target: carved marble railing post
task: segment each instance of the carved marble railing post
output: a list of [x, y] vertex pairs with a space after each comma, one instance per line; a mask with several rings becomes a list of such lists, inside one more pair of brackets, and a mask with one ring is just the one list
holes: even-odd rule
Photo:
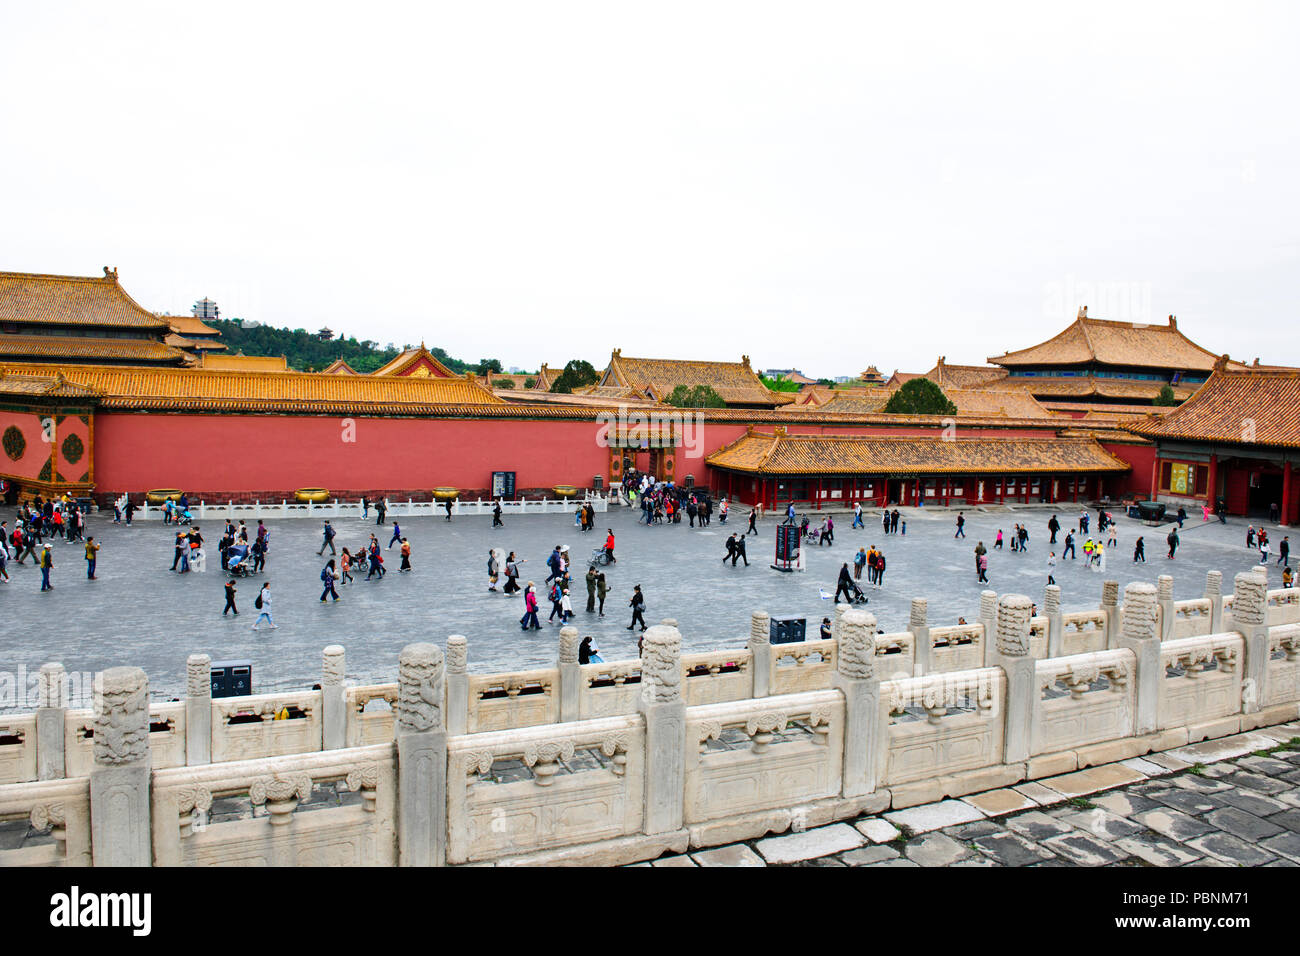
[[211, 676], [211, 659], [209, 655], [198, 653], [189, 655], [186, 662], [187, 690], [185, 709], [185, 722], [186, 766], [205, 765], [211, 763], [212, 717]]
[[66, 673], [62, 663], [48, 663], [41, 666], [38, 687], [38, 704], [36, 712], [37, 779], [42, 780], [58, 779], [65, 777], [65, 726], [66, 722], [65, 691]]
[[748, 644], [751, 654], [751, 669], [753, 676], [752, 697], [757, 698], [770, 696], [772, 663], [770, 649], [770, 617], [766, 611], [754, 611], [751, 616], [751, 631]]
[[399, 800], [398, 823], [399, 866], [443, 866], [446, 858], [446, 823], [447, 735], [444, 722], [444, 660], [442, 650], [430, 643], [417, 643], [406, 646], [399, 655], [399, 695], [396, 719]]
[[1243, 675], [1242, 712], [1247, 714], [1257, 712], [1267, 698], [1268, 661], [1271, 653], [1268, 621], [1267, 592], [1267, 580], [1264, 575], [1252, 572], [1237, 573], [1234, 578], [1234, 596], [1232, 608], [1233, 626], [1244, 637], [1245, 667]]
[[1159, 695], [1165, 671], [1162, 661], [1158, 621], [1159, 611], [1157, 587], [1146, 583], [1132, 583], [1125, 587], [1122, 631], [1115, 640], [1114, 647], [1132, 650], [1136, 658], [1136, 710], [1135, 733], [1139, 735], [1155, 732], [1158, 728]]
[[681, 653], [681, 634], [674, 626], [654, 625], [645, 632], [643, 641], [641, 694], [637, 709], [645, 719], [646, 751], [644, 831], [648, 836], [682, 829], [684, 813], [684, 765], [686, 741], [685, 705], [682, 696]]
[[1216, 634], [1221, 633], [1223, 628], [1223, 610], [1222, 575], [1220, 571], [1212, 570], [1207, 572], [1205, 591], [1205, 598], [1209, 600], [1211, 613], [1210, 634]]
[[579, 645], [581, 639], [577, 627], [567, 626], [561, 628], [560, 635], [558, 666], [559, 682], [559, 721], [577, 721], [580, 715], [581, 685], [582, 677], [579, 662]]
[[1030, 654], [1030, 635], [1032, 616], [1032, 601], [1027, 595], [1009, 594], [999, 597], [996, 618], [996, 635], [990, 653], [990, 665], [1002, 668], [1006, 675], [1006, 701], [1003, 763], [1015, 763], [1027, 760], [1030, 753], [1031, 730], [1038, 690], [1035, 677], [1036, 661]]
[[982, 646], [983, 650], [983, 666], [993, 666], [992, 659], [996, 629], [997, 593], [991, 590], [983, 590], [980, 595], [980, 602], [978, 616], [978, 622], [983, 628]]
[[908, 630], [913, 634], [914, 658], [913, 676], [920, 676], [930, 673], [932, 669], [932, 650], [928, 620], [928, 601], [924, 598], [912, 598]]
[[860, 610], [847, 610], [840, 623], [836, 664], [832, 685], [844, 695], [846, 708], [843, 740], [842, 795], [848, 798], [874, 793], [886, 751], [882, 744], [884, 726], [881, 719], [879, 677], [876, 672], [875, 641], [877, 622], [873, 614]]
[[1103, 582], [1100, 610], [1105, 614], [1105, 648], [1112, 649], [1119, 646], [1118, 641], [1120, 634], [1120, 610], [1118, 605], [1119, 589], [1119, 582], [1108, 580]]
[[462, 735], [468, 732], [469, 684], [467, 662], [467, 638], [461, 635], [453, 635], [448, 638], [446, 654], [446, 718], [447, 730], [450, 735]]
[[1159, 632], [1161, 641], [1173, 640], [1176, 618], [1173, 590], [1174, 581], [1171, 575], [1160, 575], [1157, 580], [1157, 600], [1160, 611]]
[[347, 745], [347, 703], [344, 683], [345, 663], [345, 649], [339, 645], [330, 645], [323, 649], [321, 694], [322, 730], [322, 750], [344, 749]]
[[1048, 620], [1048, 649], [1047, 654], [1048, 658], [1064, 656], [1064, 633], [1063, 618], [1061, 608], [1061, 588], [1057, 585], [1049, 585], [1045, 587], [1044, 608], [1044, 613]]
[[842, 603], [837, 603], [834, 608], [832, 619], [832, 637], [838, 642], [839, 636], [844, 614], [851, 609], [850, 605]]
[[93, 767], [90, 774], [90, 784], [93, 866], [151, 866], [151, 857], [149, 707], [147, 676], [141, 668], [116, 666], [96, 675], [94, 691]]

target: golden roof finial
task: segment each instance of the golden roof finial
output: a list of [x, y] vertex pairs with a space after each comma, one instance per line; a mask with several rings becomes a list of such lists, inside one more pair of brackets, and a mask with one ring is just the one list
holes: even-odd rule
[[103, 269], [105, 277], [116, 280], [118, 276], [117, 269], [115, 266], [111, 270], [109, 266], [104, 266]]
[[1171, 329], [1177, 329], [1176, 319], [1175, 315], [1168, 315], [1168, 324]]
[[1230, 360], [1228, 354], [1224, 352], [1215, 363], [1213, 368], [1214, 372], [1221, 372], [1225, 371], [1227, 362]]
[[1085, 305], [1079, 308], [1077, 316], [1077, 319], [1083, 319], [1087, 318], [1087, 306]]

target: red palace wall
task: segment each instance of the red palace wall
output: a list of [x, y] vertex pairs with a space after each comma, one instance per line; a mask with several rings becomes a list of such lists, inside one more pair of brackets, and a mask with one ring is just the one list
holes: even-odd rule
[[22, 479], [35, 479], [45, 464], [49, 461], [50, 445], [42, 440], [41, 414], [31, 413], [0, 411], [0, 436], [12, 426], [17, 427], [22, 434], [25, 441], [25, 447], [22, 455], [16, 462], [0, 449], [0, 474]]
[[[103, 496], [175, 487], [210, 500], [278, 500], [303, 487], [324, 487], [340, 498], [375, 493], [425, 498], [434, 486], [455, 486], [471, 496], [487, 495], [493, 471], [516, 471], [516, 494], [541, 494], [562, 483], [589, 488], [593, 475], [608, 475], [609, 451], [596, 443], [600, 425], [594, 420], [477, 420], [228, 415], [136, 414], [103, 412], [94, 421], [94, 477], [97, 493]], [[699, 485], [716, 483], [702, 458], [745, 434], [745, 424], [707, 423], [685, 434], [687, 446], [677, 449], [676, 475], [694, 474]], [[875, 427], [789, 424], [790, 434], [937, 435], [936, 429], [919, 426]], [[1134, 464], [1134, 471], [1118, 481], [1149, 485], [1153, 451], [1149, 446], [1115, 445], [1107, 449]], [[991, 437], [1051, 436], [1055, 429], [982, 429], [978, 434]], [[85, 429], [72, 417], [62, 424], [60, 440], [73, 428]], [[86, 469], [84, 462], [66, 467], [78, 477]], [[642, 451], [635, 459], [643, 467], [649, 456]], [[356, 426], [350, 436], [345, 427], [349, 420]], [[771, 431], [772, 424], [760, 424], [758, 431]]]
[[1111, 443], [1102, 442], [1102, 447], [1110, 453], [1131, 465], [1131, 471], [1123, 475], [1107, 479], [1107, 493], [1113, 498], [1124, 498], [1135, 497], [1146, 499], [1151, 498], [1151, 487], [1152, 473], [1156, 450], [1155, 445], [1143, 445]]

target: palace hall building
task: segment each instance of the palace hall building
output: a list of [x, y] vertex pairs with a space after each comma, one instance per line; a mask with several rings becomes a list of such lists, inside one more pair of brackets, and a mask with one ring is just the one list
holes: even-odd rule
[[105, 268], [103, 277], [88, 277], [0, 272], [0, 360], [37, 363], [82, 362], [111, 365], [181, 366], [192, 358], [183, 350], [166, 343], [167, 337], [173, 334], [168, 320], [142, 308], [119, 286], [117, 271]]
[[[1080, 309], [1076, 321], [1050, 340], [1028, 348], [988, 358], [989, 362], [1006, 370], [1006, 377], [994, 383], [1001, 388], [1023, 388], [1049, 408], [1081, 417], [1089, 411], [1127, 408], [1138, 413], [1160, 411], [1152, 406], [1164, 385], [1170, 385], [1177, 401], [1187, 400], [1209, 377], [1220, 357], [1191, 341], [1178, 330], [1175, 317], [1171, 315], [1166, 325], [1149, 325], [1088, 318], [1086, 306]], [[1228, 363], [1231, 368], [1245, 368], [1239, 363]]]
[[1174, 505], [1215, 506], [1221, 498], [1229, 514], [1267, 517], [1276, 506], [1282, 525], [1295, 525], [1300, 519], [1300, 436], [1300, 368], [1230, 367], [1223, 361], [1194, 396], [1163, 419], [1132, 426], [1132, 430], [1155, 441], [1156, 450], [1151, 479], [1154, 497]]

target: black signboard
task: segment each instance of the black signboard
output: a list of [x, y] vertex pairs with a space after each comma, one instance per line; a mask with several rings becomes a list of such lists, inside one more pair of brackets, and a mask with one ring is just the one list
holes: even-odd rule
[[797, 559], [800, 544], [799, 529], [796, 525], [781, 525], [777, 527], [776, 542], [776, 552], [775, 557], [776, 561], [788, 563], [793, 562]]
[[493, 498], [502, 498], [508, 500], [513, 500], [515, 496], [516, 480], [516, 471], [498, 471], [492, 473], [492, 487], [491, 494]]

